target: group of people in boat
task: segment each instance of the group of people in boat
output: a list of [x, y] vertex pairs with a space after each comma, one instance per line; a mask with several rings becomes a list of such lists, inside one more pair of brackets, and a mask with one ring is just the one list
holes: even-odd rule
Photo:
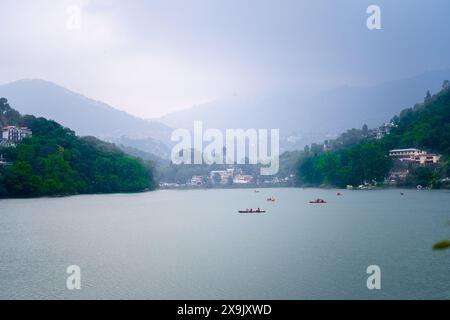
[[320, 198], [318, 198], [312, 201], [310, 201], [310, 203], [319, 204], [323, 204], [327, 203], [326, 201]]
[[259, 208], [255, 210], [251, 209], [248, 209], [240, 211], [238, 212], [241, 213], [248, 213], [253, 214], [253, 213], [257, 214], [261, 213], [265, 213], [265, 211], [260, 209], [261, 208]]
[[[265, 213], [267, 212], [261, 209], [262, 208], [258, 208], [255, 210], [252, 209], [240, 210], [239, 213], [244, 214], [258, 214]], [[324, 199], [318, 198], [309, 202], [312, 204], [325, 204], [327, 203]], [[266, 199], [269, 202], [274, 202], [277, 200], [273, 197], [270, 197]], [[339, 192], [338, 194], [337, 192], [337, 196], [342, 196], [342, 193]], [[257, 192], [257, 190], [254, 191]]]

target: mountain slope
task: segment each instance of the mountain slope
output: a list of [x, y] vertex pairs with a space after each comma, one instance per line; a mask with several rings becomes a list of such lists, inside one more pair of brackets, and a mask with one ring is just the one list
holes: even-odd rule
[[298, 168], [298, 182], [304, 184], [319, 185], [323, 184], [337, 186], [356, 185], [373, 181], [383, 182], [394, 164], [388, 156], [390, 150], [400, 148], [417, 148], [442, 154], [441, 163], [425, 166], [408, 164], [409, 175], [404, 183], [413, 187], [418, 185], [434, 187], [440, 187], [450, 173], [449, 159], [450, 155], [450, 82], [445, 81], [442, 90], [434, 96], [428, 96], [424, 103], [417, 104], [412, 108], [404, 109], [394, 120], [394, 125], [389, 134], [378, 140], [368, 136], [354, 143], [324, 153], [323, 149], [316, 152], [306, 149], [300, 160]]
[[423, 99], [427, 90], [437, 91], [440, 87], [443, 79], [450, 79], [450, 69], [444, 69], [425, 73], [412, 78], [395, 81], [371, 87], [342, 87], [310, 96], [301, 96], [297, 93], [286, 94], [264, 99], [260, 98], [245, 98], [237, 96], [212, 103], [195, 107], [170, 114], [158, 120], [172, 127], [179, 127], [192, 128], [193, 121], [202, 119], [206, 127], [223, 129], [228, 128], [280, 128], [282, 137], [297, 136], [297, 141], [290, 146], [285, 142], [284, 146], [288, 149], [302, 148], [303, 145], [326, 139], [349, 128], [355, 127], [359, 128], [365, 123], [372, 127], [389, 120], [393, 114], [400, 112], [403, 108]]
[[23, 114], [31, 114], [52, 119], [74, 130], [80, 135], [90, 135], [102, 138], [118, 138], [122, 136], [127, 136], [131, 138], [151, 138], [165, 142], [170, 139], [171, 129], [162, 123], [147, 121], [118, 110], [104, 103], [92, 100], [55, 84], [41, 80], [22, 80], [0, 86], [0, 97], [4, 97]]
[[32, 137], [28, 137], [14, 147], [1, 148], [1, 152], [8, 162], [12, 162], [11, 166], [0, 166], [0, 197], [20, 197], [61, 196], [79, 194], [129, 192], [136, 192], [155, 188], [154, 174], [152, 165], [133, 157], [128, 156], [114, 146], [92, 137], [79, 138], [73, 131], [45, 118], [38, 118], [29, 115], [17, 117], [17, 113], [13, 111], [5, 99], [0, 99], [0, 110], [3, 115], [13, 115], [12, 119], [7, 116], [2, 117], [7, 123], [30, 127], [33, 133]]

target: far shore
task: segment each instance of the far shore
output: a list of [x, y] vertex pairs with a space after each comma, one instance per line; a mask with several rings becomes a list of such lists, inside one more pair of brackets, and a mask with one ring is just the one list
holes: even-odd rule
[[[315, 189], [343, 191], [354, 192], [364, 192], [384, 190], [401, 190], [416, 191], [417, 189], [411, 186], [379, 186], [363, 190], [356, 188], [352, 190], [333, 186], [316, 186], [308, 185], [302, 186], [280, 185], [258, 185], [254, 184], [252, 185], [238, 185], [240, 186], [232, 185], [208, 186], [191, 186], [169, 187], [161, 187], [151, 190], [146, 190], [131, 192], [107, 193], [72, 194], [65, 195], [45, 196], [9, 197], [2, 197], [0, 200], [20, 200], [43, 199], [55, 199], [75, 197], [80, 196], [103, 195], [107, 196], [110, 195], [128, 195], [148, 193], [151, 192], [169, 190], [174, 191], [178, 190], [182, 191], [197, 190], [231, 190], [235, 189], [248, 190], [280, 189]], [[422, 191], [450, 190], [450, 188], [430, 189], [424, 188]]]

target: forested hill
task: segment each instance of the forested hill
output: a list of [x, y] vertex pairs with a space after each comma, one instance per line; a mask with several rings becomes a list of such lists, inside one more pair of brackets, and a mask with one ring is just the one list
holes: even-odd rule
[[406, 109], [401, 112], [400, 116], [393, 119], [397, 126], [382, 142], [389, 148], [398, 147], [408, 147], [408, 146], [427, 149], [431, 151], [439, 153], [447, 157], [447, 161], [450, 154], [450, 83], [445, 81], [441, 92], [433, 96], [428, 93], [424, 103], [418, 104], [412, 108]]
[[448, 81], [444, 81], [442, 91], [433, 96], [428, 92], [424, 102], [402, 111], [400, 115], [391, 119], [394, 126], [388, 135], [381, 139], [377, 140], [367, 135], [367, 126], [362, 130], [353, 129], [344, 134], [335, 141], [329, 143], [333, 146], [332, 151], [325, 151], [317, 145], [305, 149], [297, 168], [297, 179], [299, 184], [340, 186], [355, 185], [373, 181], [382, 182], [392, 168], [392, 163], [388, 155], [389, 150], [397, 148], [417, 148], [436, 153], [442, 154], [443, 158], [440, 165], [433, 167], [419, 168], [412, 174], [411, 183], [419, 183], [437, 187], [441, 179], [449, 176], [450, 172], [449, 164], [450, 150], [450, 85]]
[[0, 125], [26, 126], [32, 130], [33, 136], [25, 139], [14, 147], [0, 149], [0, 152], [11, 165], [0, 166], [0, 197], [23, 197], [56, 196], [79, 194], [129, 192], [137, 192], [154, 188], [153, 166], [138, 159], [124, 154], [113, 145], [101, 141], [92, 137], [80, 138], [72, 131], [53, 121], [32, 116], [22, 116], [8, 105], [7, 100], [3, 98], [0, 101]]

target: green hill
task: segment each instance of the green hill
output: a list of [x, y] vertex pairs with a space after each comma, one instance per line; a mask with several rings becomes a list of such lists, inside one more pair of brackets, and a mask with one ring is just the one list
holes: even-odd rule
[[405, 109], [397, 116], [392, 119], [393, 127], [389, 134], [378, 140], [370, 136], [366, 127], [361, 130], [353, 129], [348, 131], [336, 140], [327, 143], [332, 146], [332, 151], [324, 151], [322, 146], [316, 145], [306, 148], [304, 153], [297, 166], [297, 183], [301, 185], [326, 185], [342, 187], [349, 185], [357, 185], [371, 181], [383, 182], [387, 176], [393, 164], [388, 155], [389, 150], [397, 148], [418, 148], [441, 154], [443, 158], [440, 165], [414, 168], [408, 180], [408, 184], [415, 185], [420, 184], [428, 186], [440, 187], [441, 178], [447, 177], [450, 172], [449, 166], [450, 148], [450, 87], [449, 82], [445, 81], [441, 92], [433, 96], [428, 93], [424, 103], [417, 104], [412, 108]]
[[128, 156], [111, 144], [106, 143], [92, 137], [81, 138], [69, 129], [64, 127], [53, 121], [32, 116], [22, 116], [8, 105], [7, 100], [3, 98], [0, 101], [0, 125], [26, 126], [32, 130], [33, 136], [25, 139], [14, 147], [2, 148], [0, 152], [13, 165], [0, 167], [0, 197], [23, 197], [56, 196], [97, 193], [138, 192], [155, 188], [153, 168], [150, 162], [146, 163], [136, 158]]

